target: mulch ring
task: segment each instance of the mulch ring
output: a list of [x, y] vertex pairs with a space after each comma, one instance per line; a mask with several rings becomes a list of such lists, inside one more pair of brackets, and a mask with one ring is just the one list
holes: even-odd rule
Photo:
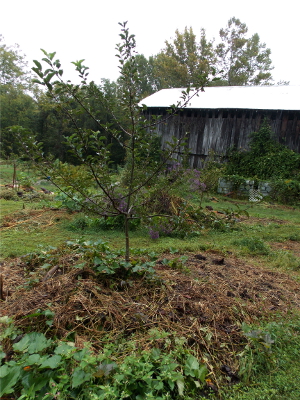
[[[148, 281], [144, 278], [125, 281], [119, 279], [111, 280], [99, 280], [92, 270], [71, 268], [59, 269], [47, 279], [40, 276], [40, 281], [28, 290], [21, 286], [28, 280], [24, 275], [24, 267], [19, 258], [15, 263], [1, 266], [4, 279], [4, 293], [12, 292], [1, 305], [1, 315], [14, 316], [17, 326], [25, 329], [45, 331], [48, 327], [45, 323], [47, 316], [35, 313], [48, 309], [55, 313], [51, 332], [63, 338], [75, 331], [77, 345], [82, 345], [82, 341], [90, 341], [95, 349], [101, 348], [101, 341], [108, 333], [111, 338], [136, 334], [145, 334], [151, 328], [158, 328], [187, 338], [190, 345], [202, 352], [211, 353], [218, 348], [218, 360], [226, 364], [228, 355], [228, 347], [239, 348], [246, 340], [240, 328], [242, 322], [249, 324], [276, 313], [285, 314], [300, 308], [300, 284], [286, 274], [273, 271], [255, 266], [233, 257], [224, 257], [211, 253], [200, 254], [187, 254], [188, 260], [184, 263], [185, 271], [178, 267], [173, 269], [163, 263], [163, 258], [157, 262], [156, 269], [158, 279]], [[168, 254], [165, 258], [174, 260], [175, 256]], [[70, 265], [78, 260], [70, 258]], [[222, 350], [225, 342], [227, 351]], [[209, 342], [206, 335], [210, 335]]]

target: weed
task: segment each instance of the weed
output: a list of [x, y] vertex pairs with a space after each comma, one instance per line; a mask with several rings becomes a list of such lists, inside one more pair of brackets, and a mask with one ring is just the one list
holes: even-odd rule
[[300, 234], [293, 234], [287, 238], [289, 239], [287, 240], [296, 241], [300, 241]]
[[170, 259], [167, 259], [165, 258], [161, 261], [163, 265], [169, 266], [172, 270], [173, 269], [182, 271], [189, 274], [190, 270], [185, 264], [188, 259], [188, 257], [186, 256], [182, 256], [174, 258]]
[[248, 238], [244, 238], [239, 240], [236, 240], [232, 241], [232, 244], [242, 247], [246, 248], [249, 253], [256, 255], [267, 255], [271, 252], [270, 251], [269, 247], [260, 239], [252, 237]]
[[[178, 340], [174, 349], [162, 350], [155, 347], [149, 350], [139, 351], [135, 341], [128, 341], [121, 348], [119, 343], [104, 345], [103, 351], [99, 355], [94, 356], [87, 346], [82, 349], [76, 348], [73, 342], [56, 341], [52, 339], [48, 339], [43, 333], [33, 332], [17, 336], [19, 332], [14, 328], [12, 320], [2, 316], [1, 321], [5, 327], [0, 338], [5, 341], [6, 348], [2, 348], [1, 357], [7, 357], [7, 348], [12, 348], [12, 354], [6, 363], [0, 367], [1, 383], [0, 396], [13, 393], [21, 398], [52, 399], [58, 397], [64, 399], [106, 399], [117, 400], [121, 398], [134, 399], [176, 399], [180, 396], [190, 399], [195, 397], [205, 385], [205, 380], [208, 372], [205, 364], [200, 364], [197, 358], [187, 351]], [[152, 333], [156, 340], [167, 341], [169, 334], [157, 331]], [[120, 359], [121, 351], [127, 353], [130, 349], [130, 354]]]
[[299, 333], [300, 331], [299, 318], [297, 317], [288, 322], [272, 322], [261, 328], [250, 326], [243, 326], [245, 334], [248, 340], [245, 350], [240, 354], [240, 375], [248, 384], [242, 383], [230, 388], [223, 388], [224, 399], [232, 400], [250, 400], [254, 399], [265, 400], [298, 400], [300, 397], [300, 391], [298, 383], [299, 371], [299, 356], [300, 348]]
[[277, 251], [273, 251], [271, 255], [270, 260], [272, 264], [275, 268], [280, 268], [284, 267], [285, 270], [293, 270], [295, 271], [300, 270], [300, 259], [291, 253], [291, 252], [283, 250], [275, 250]]

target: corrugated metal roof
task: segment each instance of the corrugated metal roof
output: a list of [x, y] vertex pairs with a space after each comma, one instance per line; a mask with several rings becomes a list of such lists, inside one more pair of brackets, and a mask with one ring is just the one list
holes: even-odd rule
[[[223, 86], [219, 87], [207, 87], [204, 92], [200, 92], [198, 96], [193, 97], [186, 108], [215, 109], [251, 109], [274, 110], [300, 110], [300, 86]], [[163, 89], [142, 100], [140, 104], [144, 104], [148, 107], [169, 107], [173, 104], [177, 104], [184, 89], [174, 88], [172, 89]]]

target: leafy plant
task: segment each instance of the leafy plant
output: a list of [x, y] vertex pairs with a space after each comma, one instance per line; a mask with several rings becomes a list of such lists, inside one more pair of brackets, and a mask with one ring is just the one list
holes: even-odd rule
[[[120, 70], [119, 86], [120, 92], [118, 108], [122, 110], [122, 116], [117, 118], [116, 105], [107, 97], [105, 88], [96, 86], [94, 82], [88, 83], [88, 68], [83, 64], [84, 60], [73, 62], [81, 81], [79, 85], [74, 85], [63, 80], [63, 70], [55, 52], [49, 54], [43, 49], [44, 57], [42, 61], [48, 65], [45, 71], [39, 61], [34, 60], [35, 65], [32, 69], [38, 77], [35, 82], [46, 87], [48, 96], [56, 103], [59, 110], [64, 112], [67, 120], [73, 124], [75, 133], [66, 138], [67, 145], [80, 166], [79, 172], [69, 165], [50, 158], [44, 159], [41, 143], [37, 143], [30, 132], [16, 128], [16, 133], [23, 134], [22, 142], [24, 143], [27, 156], [34, 160], [44, 176], [49, 176], [53, 184], [60, 188], [64, 195], [77, 202], [87, 211], [102, 217], [119, 217], [124, 219], [125, 245], [125, 261], [129, 262], [130, 255], [129, 236], [129, 224], [132, 219], [140, 218], [144, 210], [143, 206], [148, 194], [148, 189], [165, 167], [167, 162], [172, 161], [172, 155], [182, 144], [183, 140], [174, 139], [167, 149], [153, 157], [153, 133], [151, 129], [153, 121], [145, 120], [139, 96], [140, 77], [137, 71], [136, 44], [134, 35], [130, 35], [126, 22], [120, 24], [121, 28], [121, 44], [117, 45]], [[126, 153], [124, 171], [126, 178], [123, 182], [114, 182], [110, 167], [112, 160], [111, 147], [106, 138], [112, 137]], [[170, 112], [167, 118], [186, 106], [192, 97], [196, 95], [207, 81], [208, 72], [199, 78], [199, 86], [194, 90], [188, 88], [184, 91], [178, 104], [170, 106]], [[113, 128], [111, 124], [102, 123], [93, 107], [93, 101], [100, 102], [119, 129]], [[95, 125], [95, 129], [82, 129], [78, 123], [78, 118], [82, 113]], [[77, 104], [78, 110], [74, 110], [73, 103]], [[163, 119], [154, 122], [163, 123]]]
[[[131, 353], [118, 362], [118, 345], [112, 344], [105, 345], [102, 352], [94, 356], [88, 347], [81, 349], [76, 348], [73, 342], [55, 341], [38, 332], [33, 332], [20, 335], [16, 338], [17, 333], [10, 319], [3, 317], [2, 322], [7, 326], [1, 337], [6, 340], [6, 346], [12, 343], [13, 357], [5, 364], [0, 367], [1, 384], [0, 389], [0, 396], [13, 393], [21, 398], [50, 399], [58, 397], [72, 399], [112, 399], [116, 400], [121, 398], [136, 399], [175, 399], [184, 395], [188, 398], [202, 388], [208, 371], [204, 364], [200, 364], [196, 357], [184, 350], [181, 346], [167, 352], [154, 347], [150, 350], [138, 351], [134, 342], [126, 342], [126, 347], [131, 349]], [[6, 349], [1, 349], [1, 356], [6, 357]], [[163, 337], [161, 332], [158, 337]]]
[[130, 259], [129, 261], [123, 260], [123, 251], [116, 252], [118, 251], [111, 252], [106, 242], [101, 239], [95, 242], [82, 240], [78, 240], [75, 242], [68, 241], [67, 244], [70, 248], [78, 254], [81, 254], [86, 261], [88, 266], [92, 268], [99, 276], [101, 275], [106, 278], [112, 276], [125, 279], [134, 276], [145, 276], [152, 279], [154, 272], [155, 260], [150, 261]]
[[282, 203], [288, 204], [299, 205], [300, 193], [300, 182], [299, 178], [297, 179], [273, 179], [271, 182], [272, 192], [271, 190], [270, 196], [273, 200]]
[[300, 165], [300, 155], [296, 153], [275, 141], [270, 127], [268, 121], [265, 119], [259, 131], [252, 133], [250, 140], [249, 151], [232, 149], [227, 154], [228, 161], [226, 165], [225, 174], [232, 175], [230, 176], [238, 175], [245, 178], [254, 178], [263, 180], [272, 178], [277, 179], [289, 179], [296, 178]]
[[189, 273], [190, 271], [188, 267], [185, 264], [188, 259], [188, 257], [186, 256], [179, 256], [181, 257], [176, 257], [171, 259], [167, 259], [165, 258], [161, 261], [163, 265], [166, 265], [173, 269], [177, 269], [182, 271], [186, 273]]

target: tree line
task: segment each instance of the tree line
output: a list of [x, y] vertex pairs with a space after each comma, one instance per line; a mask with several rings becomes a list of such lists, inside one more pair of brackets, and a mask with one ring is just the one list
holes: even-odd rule
[[[174, 38], [165, 42], [165, 47], [157, 54], [148, 58], [141, 54], [135, 55], [135, 71], [138, 83], [137, 94], [140, 100], [161, 89], [179, 87], [201, 86], [201, 79], [205, 76], [209, 82], [208, 85], [264, 85], [273, 84], [272, 71], [271, 50], [261, 43], [258, 33], [249, 37], [247, 25], [234, 17], [228, 21], [227, 26], [219, 30], [219, 44], [207, 38], [205, 29], [200, 29], [200, 38], [198, 39], [192, 28], [186, 27], [182, 33], [176, 30]], [[39, 141], [43, 142], [45, 151], [62, 160], [72, 162], [72, 156], [68, 153], [65, 138], [71, 136], [74, 128], [64, 114], [64, 110], [57, 106], [56, 102], [51, 98], [33, 82], [31, 73], [19, 46], [6, 46], [3, 36], [0, 36], [0, 75], [1, 87], [0, 91], [2, 136], [1, 141], [1, 156], [7, 158], [18, 154], [18, 145], [14, 137], [12, 126], [20, 126], [34, 133]], [[114, 82], [104, 78], [98, 85], [120, 121], [122, 119], [122, 111], [120, 95], [123, 83], [121, 77]], [[102, 100], [95, 98], [90, 99], [89, 104], [97, 120], [101, 120], [102, 124], [109, 124], [111, 129], [118, 129], [114, 121], [106, 110]], [[78, 124], [85, 129], [97, 129], [97, 122], [89, 119], [70, 98], [68, 106], [76, 116]], [[113, 147], [113, 163], [118, 164], [123, 163], [125, 155], [115, 139], [104, 131], [106, 138], [107, 144]]]

